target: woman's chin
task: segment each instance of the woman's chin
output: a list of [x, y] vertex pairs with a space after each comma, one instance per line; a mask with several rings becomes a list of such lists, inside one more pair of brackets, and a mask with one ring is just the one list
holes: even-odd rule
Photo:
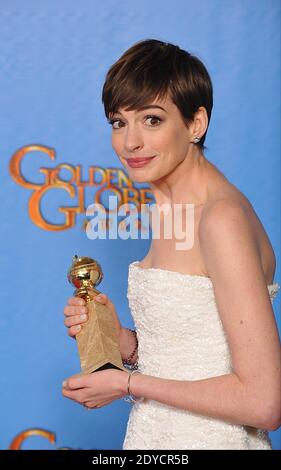
[[130, 180], [136, 183], [146, 183], [148, 179], [148, 177], [149, 176], [145, 175], [145, 172], [131, 171], [129, 171], [127, 170]]
[[128, 171], [128, 175], [130, 180], [135, 183], [145, 183], [149, 184], [154, 182], [159, 181], [160, 177], [155, 177], [155, 175], [149, 174], [149, 172], [140, 172]]

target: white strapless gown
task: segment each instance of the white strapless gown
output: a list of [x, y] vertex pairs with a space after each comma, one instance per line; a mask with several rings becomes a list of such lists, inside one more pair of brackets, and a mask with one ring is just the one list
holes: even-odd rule
[[[181, 380], [197, 380], [231, 373], [231, 359], [227, 342], [217, 308], [211, 279], [200, 275], [191, 275], [155, 268], [140, 268], [138, 260], [129, 265], [128, 288], [127, 296], [137, 332], [139, 344], [139, 369], [142, 373], [162, 378]], [[186, 449], [271, 449], [271, 443], [267, 431], [248, 426], [238, 425], [172, 407], [149, 399], [133, 404], [129, 417], [123, 449], [171, 449], [181, 450]], [[280, 288], [279, 283], [268, 285], [271, 302]]]

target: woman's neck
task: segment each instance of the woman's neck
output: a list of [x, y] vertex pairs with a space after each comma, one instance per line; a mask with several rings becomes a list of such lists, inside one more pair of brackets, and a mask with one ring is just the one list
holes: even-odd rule
[[163, 204], [194, 204], [194, 206], [198, 206], [204, 204], [209, 200], [208, 179], [209, 170], [211, 166], [205, 157], [200, 151], [196, 149], [197, 151], [189, 154], [172, 172], [159, 180], [150, 183], [150, 187], [155, 199], [157, 207]]

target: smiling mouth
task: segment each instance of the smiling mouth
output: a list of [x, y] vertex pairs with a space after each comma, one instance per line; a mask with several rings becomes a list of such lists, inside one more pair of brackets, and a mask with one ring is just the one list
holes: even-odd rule
[[133, 157], [127, 158], [127, 161], [137, 162], [142, 161], [146, 161], [150, 159], [154, 158], [154, 156], [149, 156], [151, 157]]
[[149, 163], [155, 156], [151, 156], [153, 157], [138, 157], [130, 158], [126, 159], [127, 162], [130, 167], [141, 167]]

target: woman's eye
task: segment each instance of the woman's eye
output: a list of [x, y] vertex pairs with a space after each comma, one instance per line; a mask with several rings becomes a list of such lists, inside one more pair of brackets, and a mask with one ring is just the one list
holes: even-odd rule
[[[149, 116], [146, 116], [146, 120], [149, 119], [153, 121], [154, 121], [154, 125], [152, 121], [150, 125], [152, 127], [154, 127], [160, 123], [161, 121], [162, 120], [158, 117], [153, 115]], [[159, 122], [157, 122], [155, 124], [155, 120]]]
[[109, 119], [108, 121], [114, 129], [119, 129], [119, 126], [115, 127], [117, 126], [114, 126], [114, 124], [122, 121], [115, 119]]
[[[149, 115], [145, 117], [145, 121], [150, 120], [150, 124], [147, 125], [150, 127], [154, 127], [158, 125], [163, 120], [157, 116], [151, 115]], [[121, 126], [117, 123], [125, 124], [120, 120], [118, 119], [108, 119], [108, 123], [112, 126], [113, 129], [120, 129]]]

